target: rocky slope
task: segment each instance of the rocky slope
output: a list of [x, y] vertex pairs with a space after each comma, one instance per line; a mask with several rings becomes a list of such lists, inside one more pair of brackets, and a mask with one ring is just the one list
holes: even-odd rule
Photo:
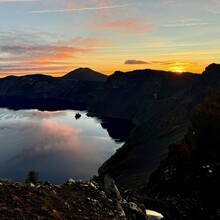
[[[210, 91], [200, 105], [196, 109], [193, 114], [188, 131], [181, 143], [169, 145], [169, 155], [163, 160], [158, 168], [152, 174], [145, 190], [146, 197], [156, 199], [161, 202], [172, 196], [176, 204], [175, 206], [181, 206], [184, 211], [183, 213], [176, 211], [172, 219], [181, 219], [181, 214], [183, 219], [188, 219], [189, 215], [193, 219], [220, 219], [220, 208], [219, 204], [220, 192], [219, 188], [220, 180], [220, 138], [220, 89]], [[167, 203], [165, 206], [172, 207], [172, 204]], [[193, 202], [190, 206], [188, 200], [193, 200]], [[159, 207], [154, 206], [157, 211]], [[166, 209], [165, 213], [170, 213]], [[194, 209], [197, 205], [197, 211]], [[182, 201], [180, 203], [180, 197]]]
[[149, 219], [145, 212], [144, 206], [137, 203], [137, 198], [134, 202], [131, 197], [123, 198], [118, 191], [120, 198], [116, 198], [116, 196], [111, 189], [117, 189], [113, 182], [113, 184], [104, 191], [102, 185], [95, 180], [91, 180], [87, 182], [81, 182], [70, 179], [65, 184], [59, 185], [53, 185], [47, 182], [43, 183], [34, 183], [25, 184], [16, 182], [12, 182], [8, 180], [0, 180], [0, 220], [21, 220], [38, 219], [47, 220], [52, 219], [59, 220], [80, 219], [78, 220], [92, 219], [101, 220], [105, 219], [118, 220], [116, 219], [125, 220], [132, 219], [145, 220]]

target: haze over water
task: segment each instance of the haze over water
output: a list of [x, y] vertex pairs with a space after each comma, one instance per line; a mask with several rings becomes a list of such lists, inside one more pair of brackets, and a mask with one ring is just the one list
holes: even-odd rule
[[97, 174], [98, 167], [114, 153], [116, 149], [122, 145], [122, 142], [115, 142], [102, 127], [99, 120], [86, 116], [86, 112], [80, 112], [81, 118], [76, 121], [75, 115], [78, 111], [69, 110], [49, 112], [50, 111], [26, 110], [15, 111], [2, 108], [0, 110], [0, 178], [10, 178], [17, 181], [25, 181], [26, 177], [28, 171], [33, 169], [39, 171], [40, 175], [40, 180], [55, 183], [63, 183], [69, 178], [86, 180], [91, 178], [95, 174]]

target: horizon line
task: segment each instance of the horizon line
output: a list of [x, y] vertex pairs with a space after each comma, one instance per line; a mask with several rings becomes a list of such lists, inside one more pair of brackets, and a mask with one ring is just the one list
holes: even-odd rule
[[0, 73], [0, 79], [3, 78], [10, 76], [20, 77], [25, 76], [37, 75], [41, 75], [55, 77], [62, 77], [69, 73], [69, 72], [74, 71], [81, 68], [88, 68], [94, 71], [99, 72], [99, 73], [104, 75], [108, 77], [116, 72], [120, 71], [121, 72], [123, 73], [135, 71], [139, 71], [148, 70], [159, 71], [173, 73], [178, 75], [187, 74], [196, 74], [196, 75], [204, 73], [202, 72], [204, 71], [200, 72], [194, 72], [186, 71], [179, 73], [181, 72], [177, 72], [169, 70], [153, 69], [151, 68], [135, 69], [127, 71], [116, 70], [112, 72], [112, 73], [108, 75], [102, 72], [98, 71], [95, 70], [88, 67], [79, 67], [65, 73], [28, 73], [30, 74], [24, 73]]

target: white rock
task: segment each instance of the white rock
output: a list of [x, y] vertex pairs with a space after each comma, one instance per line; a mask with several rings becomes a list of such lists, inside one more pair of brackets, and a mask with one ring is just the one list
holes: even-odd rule
[[94, 182], [90, 182], [89, 185], [95, 189], [97, 189], [97, 187], [92, 183]]
[[28, 185], [31, 187], [35, 187], [35, 184], [31, 183]]
[[125, 210], [121, 210], [119, 213], [119, 217], [126, 217], [126, 215], [124, 211]]
[[76, 183], [76, 181], [70, 178], [67, 182], [67, 184], [71, 185], [72, 184]]
[[66, 201], [65, 204], [69, 209], [70, 207], [70, 206]]
[[130, 208], [134, 210], [139, 211], [139, 210], [136, 204], [132, 202], [129, 202], [129, 204]]

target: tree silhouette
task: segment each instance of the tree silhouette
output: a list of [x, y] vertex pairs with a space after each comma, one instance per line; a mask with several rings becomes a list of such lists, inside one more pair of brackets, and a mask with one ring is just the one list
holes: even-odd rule
[[37, 183], [38, 181], [39, 176], [39, 172], [35, 170], [30, 170], [27, 175], [27, 179], [26, 182], [29, 183]]

